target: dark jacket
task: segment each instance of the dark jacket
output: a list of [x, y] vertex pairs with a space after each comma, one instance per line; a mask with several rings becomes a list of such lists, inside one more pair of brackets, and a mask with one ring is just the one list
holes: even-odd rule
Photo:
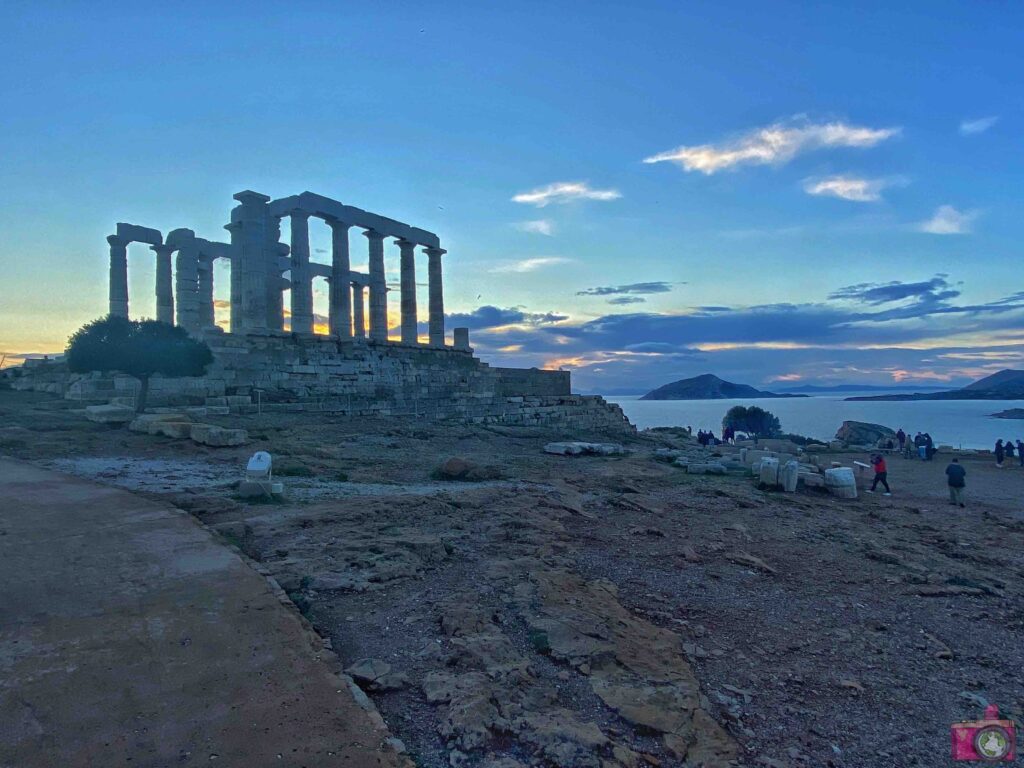
[[965, 482], [966, 470], [959, 463], [952, 463], [947, 466], [946, 471], [949, 486], [961, 488], [965, 486]]

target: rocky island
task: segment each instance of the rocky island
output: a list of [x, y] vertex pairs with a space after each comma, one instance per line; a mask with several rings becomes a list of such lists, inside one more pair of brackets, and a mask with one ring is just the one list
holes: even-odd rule
[[760, 398], [780, 398], [803, 397], [807, 395], [795, 394], [781, 394], [760, 390], [748, 385], [728, 382], [712, 374], [704, 374], [692, 378], [680, 380], [655, 389], [642, 396], [640, 400], [696, 400], [719, 399]]

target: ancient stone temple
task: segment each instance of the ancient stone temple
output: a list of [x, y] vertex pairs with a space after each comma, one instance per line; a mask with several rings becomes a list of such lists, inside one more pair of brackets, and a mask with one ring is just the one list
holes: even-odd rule
[[[619, 408], [598, 397], [571, 394], [569, 371], [492, 367], [473, 356], [467, 328], [454, 328], [450, 344], [445, 331], [442, 257], [445, 253], [436, 234], [309, 192], [275, 200], [251, 190], [234, 195], [239, 204], [231, 212], [228, 243], [203, 239], [189, 229], [160, 230], [121, 222], [108, 240], [110, 247], [109, 311], [113, 316], [129, 316], [127, 247], [133, 243], [147, 244], [156, 256], [156, 319], [181, 326], [210, 345], [215, 359], [204, 377], [151, 379], [149, 403], [239, 412], [316, 411], [356, 416], [398, 416], [606, 430], [633, 430]], [[43, 365], [18, 380], [15, 386], [60, 393], [85, 402], [131, 402], [139, 383], [129, 376], [102, 374], [72, 375], [58, 365]], [[215, 324], [213, 267], [218, 258], [230, 262], [230, 327], [227, 333]], [[321, 218], [331, 229], [331, 264], [318, 264], [310, 259], [309, 218]], [[399, 305], [398, 338], [389, 336], [386, 261], [389, 257], [399, 259]], [[426, 261], [428, 316], [426, 341], [418, 333], [417, 258]], [[320, 276], [329, 283], [329, 327], [314, 325], [313, 281]], [[351, 270], [351, 247], [367, 248], [368, 268], [366, 274]], [[281, 243], [281, 220], [290, 219], [290, 243]], [[289, 308], [284, 307], [284, 291], [290, 294]]]
[[[237, 334], [257, 334], [284, 330], [283, 291], [290, 290], [290, 332], [305, 335], [314, 334], [313, 279], [323, 276], [330, 286], [329, 334], [341, 341], [366, 337], [365, 294], [369, 288], [369, 340], [388, 342], [388, 288], [385, 277], [386, 245], [390, 240], [397, 249], [400, 266], [400, 343], [419, 345], [416, 287], [417, 248], [426, 258], [429, 303], [428, 338], [430, 347], [445, 347], [442, 255], [439, 238], [433, 233], [308, 192], [276, 200], [251, 190], [234, 195], [239, 204], [231, 212], [229, 244], [198, 238], [191, 229], [174, 229], [165, 236], [157, 229], [119, 222], [115, 233], [107, 238], [110, 245], [109, 313], [128, 317], [127, 247], [134, 242], [148, 244], [156, 255], [156, 318], [198, 332], [214, 328], [213, 265], [218, 258], [231, 261], [230, 332]], [[310, 257], [309, 218], [321, 218], [332, 231], [331, 265], [313, 263]], [[366, 238], [368, 275], [351, 271], [350, 236], [354, 230]], [[281, 220], [288, 217], [290, 225], [290, 244], [280, 243]], [[172, 256], [176, 275], [172, 278]]]

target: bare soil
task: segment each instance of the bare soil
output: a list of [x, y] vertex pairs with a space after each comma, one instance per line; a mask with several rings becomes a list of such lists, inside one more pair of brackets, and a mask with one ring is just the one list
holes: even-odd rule
[[[0, 452], [162, 497], [188, 510], [267, 567], [347, 665], [372, 658], [376, 672], [358, 679], [419, 766], [533, 765], [935, 766], [949, 764], [949, 723], [980, 716], [987, 701], [1018, 720], [1024, 717], [1023, 469], [996, 469], [987, 455], [960, 458], [968, 472], [968, 509], [948, 507], [942, 454], [930, 462], [889, 458], [890, 498], [878, 494], [844, 502], [815, 491], [787, 494], [758, 490], [750, 477], [693, 476], [652, 456], [658, 446], [698, 450], [676, 433], [660, 431], [638, 434], [627, 457], [557, 457], [542, 453], [547, 440], [602, 437], [402, 420], [351, 420], [301, 414], [213, 420], [248, 429], [253, 441], [242, 448], [213, 449], [91, 424], [62, 402], [24, 393], [0, 392]], [[234, 498], [234, 487], [246, 457], [261, 448], [290, 470], [288, 502], [253, 504]], [[485, 470], [482, 482], [443, 481], [436, 470], [449, 457], [460, 457]]]

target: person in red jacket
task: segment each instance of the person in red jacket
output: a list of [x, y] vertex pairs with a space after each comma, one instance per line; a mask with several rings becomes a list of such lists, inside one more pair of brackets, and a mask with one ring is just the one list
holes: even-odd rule
[[885, 489], [885, 496], [892, 496], [891, 491], [887, 481], [887, 468], [886, 463], [882, 455], [878, 454], [874, 454], [871, 458], [871, 463], [875, 473], [872, 485], [868, 492], [874, 492], [879, 482]]

